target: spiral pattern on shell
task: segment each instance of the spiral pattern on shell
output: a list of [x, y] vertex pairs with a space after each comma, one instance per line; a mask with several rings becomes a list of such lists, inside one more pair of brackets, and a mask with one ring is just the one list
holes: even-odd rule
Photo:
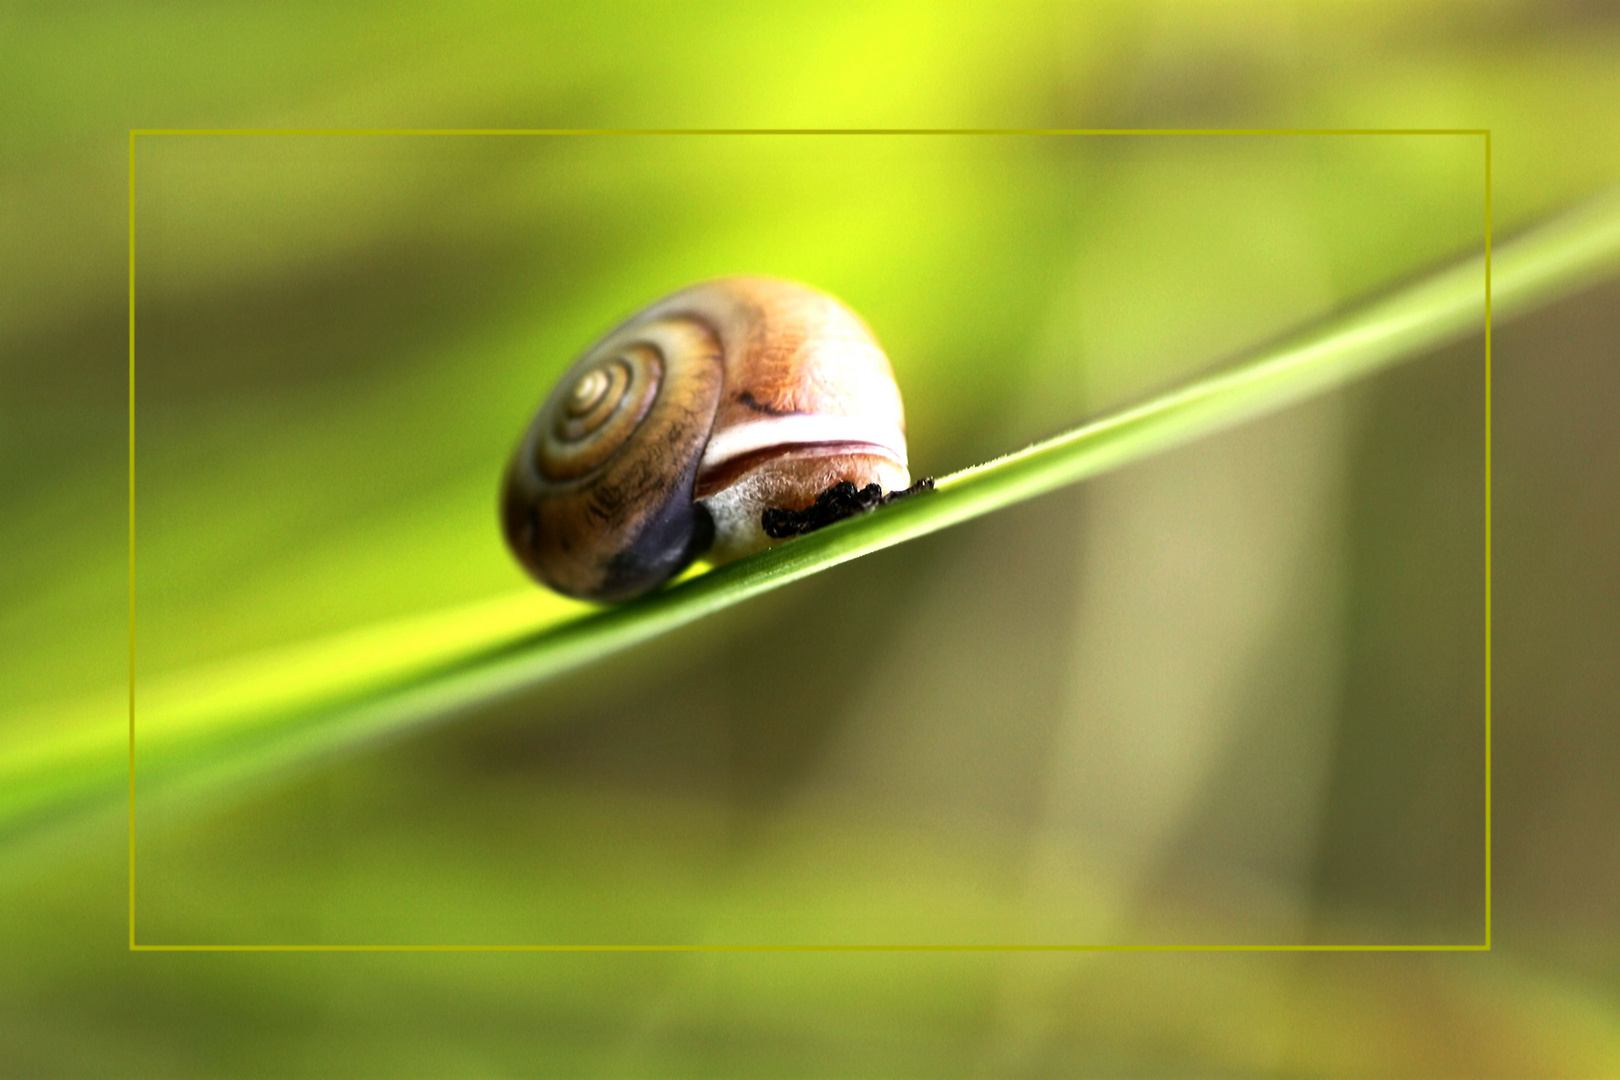
[[645, 343], [637, 343], [585, 370], [557, 400], [555, 417], [536, 446], [536, 467], [548, 480], [565, 481], [583, 476], [602, 466], [638, 429], [658, 392], [663, 372], [663, 359], [655, 348]]
[[737, 278], [706, 283], [674, 293], [620, 324], [570, 367], [530, 423], [508, 467], [501, 504], [507, 543], [531, 574], [564, 594], [595, 600], [625, 600], [657, 587], [702, 553], [723, 562], [770, 544], [759, 521], [765, 508], [803, 509], [836, 482], [877, 483], [890, 490], [907, 486], [902, 408], [887, 360], [863, 322], [837, 301], [804, 285], [767, 278]]

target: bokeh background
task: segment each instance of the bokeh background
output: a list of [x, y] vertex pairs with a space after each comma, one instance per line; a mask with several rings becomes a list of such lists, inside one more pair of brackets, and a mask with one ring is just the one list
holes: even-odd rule
[[[129, 127], [680, 126], [1491, 127], [1499, 237], [1620, 180], [1620, 12], [1602, 4], [777, 6], [5, 10], [0, 16], [0, 486], [0, 776], [52, 739], [108, 740], [107, 774], [0, 832], [0, 1071], [8, 1075], [1612, 1075], [1620, 1072], [1620, 804], [1616, 726], [1617, 287], [1601, 285], [1496, 332], [1494, 933], [1491, 953], [1046, 953], [164, 954], [127, 952], [127, 823], [119, 802], [127, 658], [126, 415]], [[1338, 393], [1028, 505], [836, 569], [613, 660], [341, 759], [141, 804], [139, 938], [172, 944], [1476, 944], [1484, 930], [1484, 341], [1475, 338]], [[798, 277], [836, 293], [867, 317], [895, 361], [919, 473], [960, 469], [1211, 368], [1268, 338], [1481, 247], [1484, 157], [1477, 137], [434, 137], [143, 136], [136, 146], [139, 537], [137, 678], [152, 686], [340, 635], [509, 602], [543, 604], [501, 550], [492, 512], [498, 469], [529, 412], [570, 357], [629, 309], [693, 279], [741, 271]]]

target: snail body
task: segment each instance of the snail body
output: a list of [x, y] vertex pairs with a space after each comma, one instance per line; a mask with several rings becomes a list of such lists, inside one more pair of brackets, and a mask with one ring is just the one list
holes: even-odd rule
[[800, 283], [748, 276], [718, 280], [685, 288], [645, 308], [607, 334], [572, 365], [531, 421], [507, 468], [502, 497], [503, 526], [510, 549], [531, 574], [559, 592], [585, 599], [616, 602], [651, 591], [702, 555], [720, 564], [774, 544], [761, 525], [765, 510], [803, 510], [840, 482], [894, 491], [909, 486], [902, 405], [889, 362], [864, 321], [835, 299]]

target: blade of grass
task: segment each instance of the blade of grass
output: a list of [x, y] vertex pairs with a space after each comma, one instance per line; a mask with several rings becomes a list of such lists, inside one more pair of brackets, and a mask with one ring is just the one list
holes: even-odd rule
[[[362, 700], [368, 693], [387, 690], [414, 675], [442, 666], [446, 657], [467, 656], [587, 610], [587, 606], [539, 589], [528, 590], [375, 625], [140, 682], [141, 734], [159, 742], [216, 740], [268, 716], [330, 709], [340, 702]], [[32, 808], [71, 803], [104, 785], [106, 768], [93, 773], [83, 766], [96, 759], [117, 770], [124, 732], [117, 720], [127, 716], [127, 692], [113, 691], [5, 724], [7, 742], [0, 746], [0, 833]]]
[[[137, 730], [141, 790], [185, 778], [187, 788], [273, 776], [284, 767], [437, 720], [654, 638], [734, 604], [845, 562], [1046, 493], [1323, 392], [1481, 330], [1485, 315], [1484, 258], [1471, 258], [1281, 340], [1214, 374], [1010, 455], [940, 479], [935, 493], [898, 502], [684, 582], [636, 603], [569, 618], [570, 608], [505, 598], [477, 607], [231, 665], [230, 670], [199, 673], [138, 697]], [[1620, 270], [1620, 193], [1612, 193], [1498, 246], [1492, 266], [1493, 316], [1499, 322]], [[100, 726], [95, 736], [64, 734], [6, 751], [0, 833], [120, 791], [119, 740]]]

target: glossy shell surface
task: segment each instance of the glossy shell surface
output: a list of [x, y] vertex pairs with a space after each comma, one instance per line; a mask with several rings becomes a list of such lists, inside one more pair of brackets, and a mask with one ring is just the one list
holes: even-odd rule
[[842, 479], [896, 490], [908, 484], [902, 403], [887, 359], [863, 321], [837, 300], [807, 286], [771, 278], [732, 278], [696, 285], [660, 300], [615, 328], [570, 367], [529, 425], [508, 466], [501, 504], [508, 545], [535, 577], [567, 595], [597, 600], [624, 600], [656, 587], [701, 554], [722, 563], [773, 544], [759, 520], [767, 507], [801, 509]]

